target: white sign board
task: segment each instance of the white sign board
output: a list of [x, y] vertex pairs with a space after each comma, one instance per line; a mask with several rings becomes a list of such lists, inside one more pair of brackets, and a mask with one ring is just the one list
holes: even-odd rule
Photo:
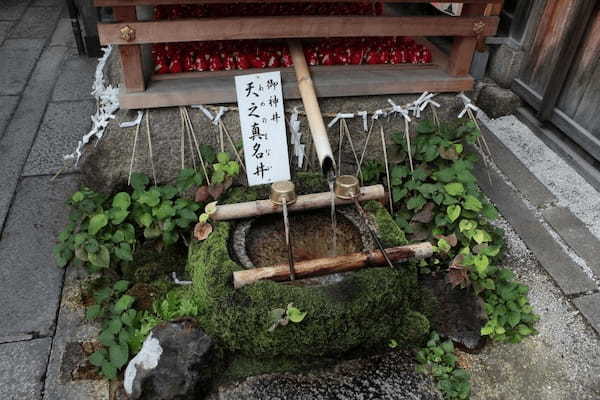
[[246, 167], [248, 182], [250, 186], [265, 184], [286, 180], [290, 180], [290, 173], [281, 80], [280, 71], [266, 73], [238, 76], [235, 79]]

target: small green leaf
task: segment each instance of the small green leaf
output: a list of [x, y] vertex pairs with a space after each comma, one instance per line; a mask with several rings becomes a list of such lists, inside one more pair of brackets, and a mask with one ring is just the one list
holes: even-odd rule
[[447, 207], [447, 215], [451, 222], [452, 222], [456, 221], [459, 217], [461, 213], [461, 207], [458, 205], [451, 205]]
[[153, 210], [153, 214], [158, 218], [162, 220], [170, 217], [174, 217], [175, 216], [177, 211], [173, 206], [171, 201], [163, 201], [158, 209]]
[[451, 247], [449, 243], [444, 239], [439, 239], [438, 242], [437, 247], [444, 253], [448, 253], [451, 249]]
[[110, 264], [110, 252], [106, 246], [103, 245], [99, 247], [99, 251], [95, 253], [88, 253], [88, 258], [91, 264], [97, 267], [102, 268], [107, 268]]
[[207, 222], [209, 218], [209, 215], [206, 213], [202, 213], [199, 218], [199, 223], [201, 223], [202, 224]]
[[460, 195], [464, 193], [464, 187], [462, 183], [458, 182], [454, 182], [455, 183], [445, 184], [444, 188], [447, 193], [452, 196], [456, 196]]
[[481, 211], [482, 207], [483, 207], [481, 202], [475, 197], [471, 195], [466, 195], [465, 200], [463, 205], [465, 209], [474, 211], [478, 212]]
[[98, 337], [98, 340], [105, 346], [109, 346], [115, 343], [115, 338], [113, 333], [108, 330], [103, 330]]
[[298, 323], [299, 323], [304, 319], [307, 314], [307, 312], [302, 312], [297, 308], [294, 307], [290, 304], [287, 309], [287, 316], [291, 322]]
[[127, 290], [130, 284], [130, 282], [126, 280], [119, 280], [114, 284], [113, 288], [117, 293], [121, 293]]
[[74, 203], [78, 203], [84, 200], [85, 197], [83, 193], [79, 191], [75, 193], [74, 193], [71, 199]]
[[106, 357], [106, 351], [104, 350], [98, 350], [91, 354], [89, 358], [89, 362], [93, 365], [97, 367], [101, 367], [103, 365], [107, 362]]
[[115, 303], [114, 310], [117, 313], [121, 313], [131, 307], [132, 304], [134, 303], [135, 299], [134, 297], [128, 295], [124, 295]]
[[128, 352], [128, 347], [125, 345], [118, 345], [114, 345], [109, 347], [109, 352], [110, 362], [118, 369], [125, 365], [127, 363], [129, 355]]
[[86, 319], [89, 320], [93, 320], [95, 319], [101, 314], [102, 310], [101, 306], [97, 304], [91, 306], [86, 309]]
[[389, 347], [393, 349], [397, 347], [398, 347], [398, 342], [396, 340], [392, 339], [388, 342], [388, 347]]
[[425, 198], [421, 195], [420, 194], [410, 198], [407, 202], [406, 205], [409, 210], [413, 210], [417, 211], [421, 209], [426, 203], [427, 202]]
[[102, 365], [101, 370], [102, 375], [106, 378], [110, 380], [112, 380], [116, 378], [117, 374], [117, 370], [115, 366], [108, 362], [107, 362]]
[[219, 163], [224, 164], [229, 162], [230, 161], [230, 157], [228, 153], [226, 152], [221, 152], [217, 153], [217, 159]]
[[209, 215], [209, 216], [215, 213], [217, 209], [217, 201], [213, 201], [215, 202], [208, 203], [205, 208], [205, 213]]
[[114, 335], [118, 334], [122, 327], [122, 323], [120, 319], [119, 318], [115, 318], [111, 320], [110, 320], [107, 326], [107, 330]]
[[148, 183], [149, 183], [149, 178], [142, 174], [138, 173], [133, 173], [131, 177], [131, 186], [137, 191], [143, 191]]
[[108, 224], [108, 220], [107, 216], [103, 213], [99, 214], [97, 214], [92, 217], [89, 222], [88, 229], [88, 233], [91, 235], [95, 235], [104, 227]]
[[126, 218], [129, 214], [129, 212], [125, 210], [117, 209], [112, 209], [110, 213], [111, 221], [113, 225], [118, 225], [122, 223]]
[[139, 203], [147, 205], [150, 207], [156, 207], [160, 202], [160, 192], [158, 189], [154, 188], [147, 191], [143, 192], [139, 198], [138, 201]]
[[150, 227], [152, 224], [152, 217], [149, 213], [145, 213], [140, 216], [139, 221], [144, 227]]
[[466, 219], [462, 219], [459, 224], [459, 228], [460, 232], [470, 231], [476, 228], [477, 226], [477, 222], [473, 220]]
[[117, 194], [116, 194], [114, 198], [113, 197], [112, 207], [122, 210], [127, 210], [131, 203], [131, 199], [129, 194], [125, 192], [121, 192]]
[[472, 238], [479, 244], [487, 242], [490, 242], [492, 239], [490, 235], [486, 231], [479, 229], [477, 230], [476, 230]]

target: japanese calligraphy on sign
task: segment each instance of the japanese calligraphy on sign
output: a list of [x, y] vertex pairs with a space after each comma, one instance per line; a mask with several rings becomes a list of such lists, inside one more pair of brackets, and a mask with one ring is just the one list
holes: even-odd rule
[[290, 179], [285, 119], [280, 71], [266, 73], [238, 76], [235, 79], [246, 167], [248, 182], [250, 186], [271, 183]]

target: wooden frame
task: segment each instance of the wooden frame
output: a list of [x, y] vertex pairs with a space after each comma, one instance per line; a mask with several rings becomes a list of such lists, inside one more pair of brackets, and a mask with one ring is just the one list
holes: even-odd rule
[[[449, 58], [431, 43], [427, 43], [433, 54], [433, 65], [372, 65], [317, 67], [312, 70], [317, 94], [321, 97], [408, 93], [428, 91], [439, 92], [472, 90], [473, 81], [468, 72], [478, 39], [495, 34], [499, 21], [497, 16], [483, 16], [488, 3], [499, 4], [501, 0], [466, 0], [462, 17], [439, 16], [421, 17], [373, 16], [299, 16], [211, 18], [153, 21], [137, 21], [135, 5], [210, 3], [228, 3], [233, 1], [221, 0], [95, 0], [96, 6], [114, 6], [116, 23], [99, 23], [98, 28], [101, 44], [119, 45], [125, 91], [121, 91], [121, 107], [126, 108], [149, 108], [193, 104], [221, 103], [236, 102], [232, 75], [251, 73], [253, 70], [186, 73], [157, 77], [144, 75], [141, 46], [145, 44], [215, 40], [332, 37], [379, 36], [451, 36], [455, 38]], [[284, 83], [284, 97], [299, 98], [293, 70], [283, 68], [282, 72]], [[426, 0], [383, 0], [389, 3], [418, 3]], [[121, 33], [123, 29], [134, 33], [128, 36]], [[272, 0], [279, 3], [291, 2], [295, 0]], [[332, 2], [336, 0], [315, 0], [322, 2]], [[249, 3], [257, 0], [241, 0]]]

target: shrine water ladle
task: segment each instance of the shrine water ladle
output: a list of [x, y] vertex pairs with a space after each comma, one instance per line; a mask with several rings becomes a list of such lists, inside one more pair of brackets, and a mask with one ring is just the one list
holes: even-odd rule
[[271, 186], [270, 200], [274, 205], [282, 206], [284, 223], [286, 244], [288, 252], [288, 260], [290, 272], [290, 279], [295, 281], [295, 275], [293, 253], [292, 239], [290, 234], [288, 214], [288, 209], [287, 207], [295, 202], [297, 198], [295, 191], [295, 186], [293, 182], [289, 181], [283, 181], [279, 182], [275, 182]]

